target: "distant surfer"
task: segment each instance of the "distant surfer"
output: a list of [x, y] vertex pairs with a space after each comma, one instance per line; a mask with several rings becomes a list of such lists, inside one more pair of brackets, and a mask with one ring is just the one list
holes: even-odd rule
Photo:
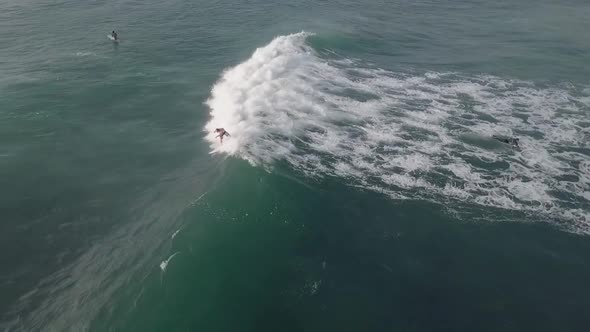
[[111, 34], [111, 35], [113, 39], [113, 40], [117, 41], [118, 40], [118, 36], [116, 32], [113, 30]]
[[222, 145], [224, 136], [226, 136], [230, 137], [231, 135], [223, 128], [216, 128], [213, 132], [219, 135], [215, 136], [216, 138], [218, 137], [220, 138], [220, 142]]
[[520, 148], [519, 143], [519, 138], [511, 138], [501, 137], [496, 135], [492, 135], [492, 139], [493, 138], [503, 143], [508, 144], [516, 148]]

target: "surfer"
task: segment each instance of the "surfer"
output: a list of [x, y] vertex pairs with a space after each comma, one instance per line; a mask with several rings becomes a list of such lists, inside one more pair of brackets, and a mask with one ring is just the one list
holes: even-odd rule
[[112, 36], [114, 40], [118, 40], [118, 36], [116, 32], [113, 30], [111, 34], [111, 36]]
[[519, 143], [519, 138], [511, 138], [501, 137], [496, 135], [492, 135], [492, 139], [493, 138], [503, 143], [508, 144], [514, 146], [512, 147], [520, 148]]
[[220, 138], [220, 142], [222, 145], [224, 136], [226, 136], [230, 137], [231, 135], [223, 128], [216, 128], [213, 132], [219, 135], [215, 136], [216, 138], [218, 137]]

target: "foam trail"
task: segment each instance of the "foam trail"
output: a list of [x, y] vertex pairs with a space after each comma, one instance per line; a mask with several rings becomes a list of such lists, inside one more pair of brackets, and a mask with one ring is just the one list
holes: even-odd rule
[[[204, 128], [213, 153], [222, 153], [245, 159], [252, 164], [272, 168], [274, 161], [283, 160], [307, 176], [318, 177], [334, 176], [345, 178], [351, 185], [383, 193], [397, 199], [426, 199], [446, 203], [449, 198], [460, 202], [532, 213], [545, 219], [560, 219], [560, 224], [573, 232], [590, 233], [590, 206], [587, 193], [590, 188], [590, 152], [586, 143], [590, 138], [589, 122], [590, 100], [587, 87], [540, 87], [531, 82], [504, 79], [491, 76], [466, 76], [459, 73], [436, 73], [394, 72], [365, 65], [359, 61], [326, 58], [325, 52], [320, 57], [306, 42], [308, 32], [276, 37], [267, 45], [258, 49], [244, 62], [225, 71], [213, 88], [208, 102], [211, 118]], [[492, 139], [492, 135], [519, 136], [522, 150], [516, 150]], [[233, 135], [221, 145], [213, 136], [212, 130], [223, 126]]]
[[76, 52], [75, 55], [79, 57], [93, 56], [97, 55], [93, 52]]
[[163, 273], [164, 272], [165, 272], [167, 267], [169, 263], [176, 255], [180, 253], [180, 251], [179, 251], [177, 252], [176, 252], [170, 256], [169, 257], [169, 258], [161, 262], [160, 267]]
[[171, 239], [174, 239], [178, 233], [179, 233], [181, 229], [176, 230], [171, 236]]
[[207, 193], [206, 191], [205, 193], [201, 194], [198, 198], [193, 201], [192, 201], [190, 205], [192, 206], [196, 205], [196, 203], [200, 201]]

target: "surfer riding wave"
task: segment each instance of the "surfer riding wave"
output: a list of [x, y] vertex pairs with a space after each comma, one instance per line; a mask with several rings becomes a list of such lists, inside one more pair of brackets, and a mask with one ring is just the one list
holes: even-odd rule
[[215, 136], [216, 138], [219, 137], [220, 139], [220, 143], [223, 144], [223, 139], [225, 136], [230, 137], [231, 135], [223, 128], [216, 128], [214, 131], [214, 133], [219, 134]]

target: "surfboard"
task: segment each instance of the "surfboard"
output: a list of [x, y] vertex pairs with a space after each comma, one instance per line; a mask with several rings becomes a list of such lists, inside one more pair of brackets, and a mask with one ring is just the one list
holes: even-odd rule
[[114, 38], [113, 36], [109, 34], [108, 36], [107, 34], [107, 38], [114, 42], [119, 42], [119, 40]]

